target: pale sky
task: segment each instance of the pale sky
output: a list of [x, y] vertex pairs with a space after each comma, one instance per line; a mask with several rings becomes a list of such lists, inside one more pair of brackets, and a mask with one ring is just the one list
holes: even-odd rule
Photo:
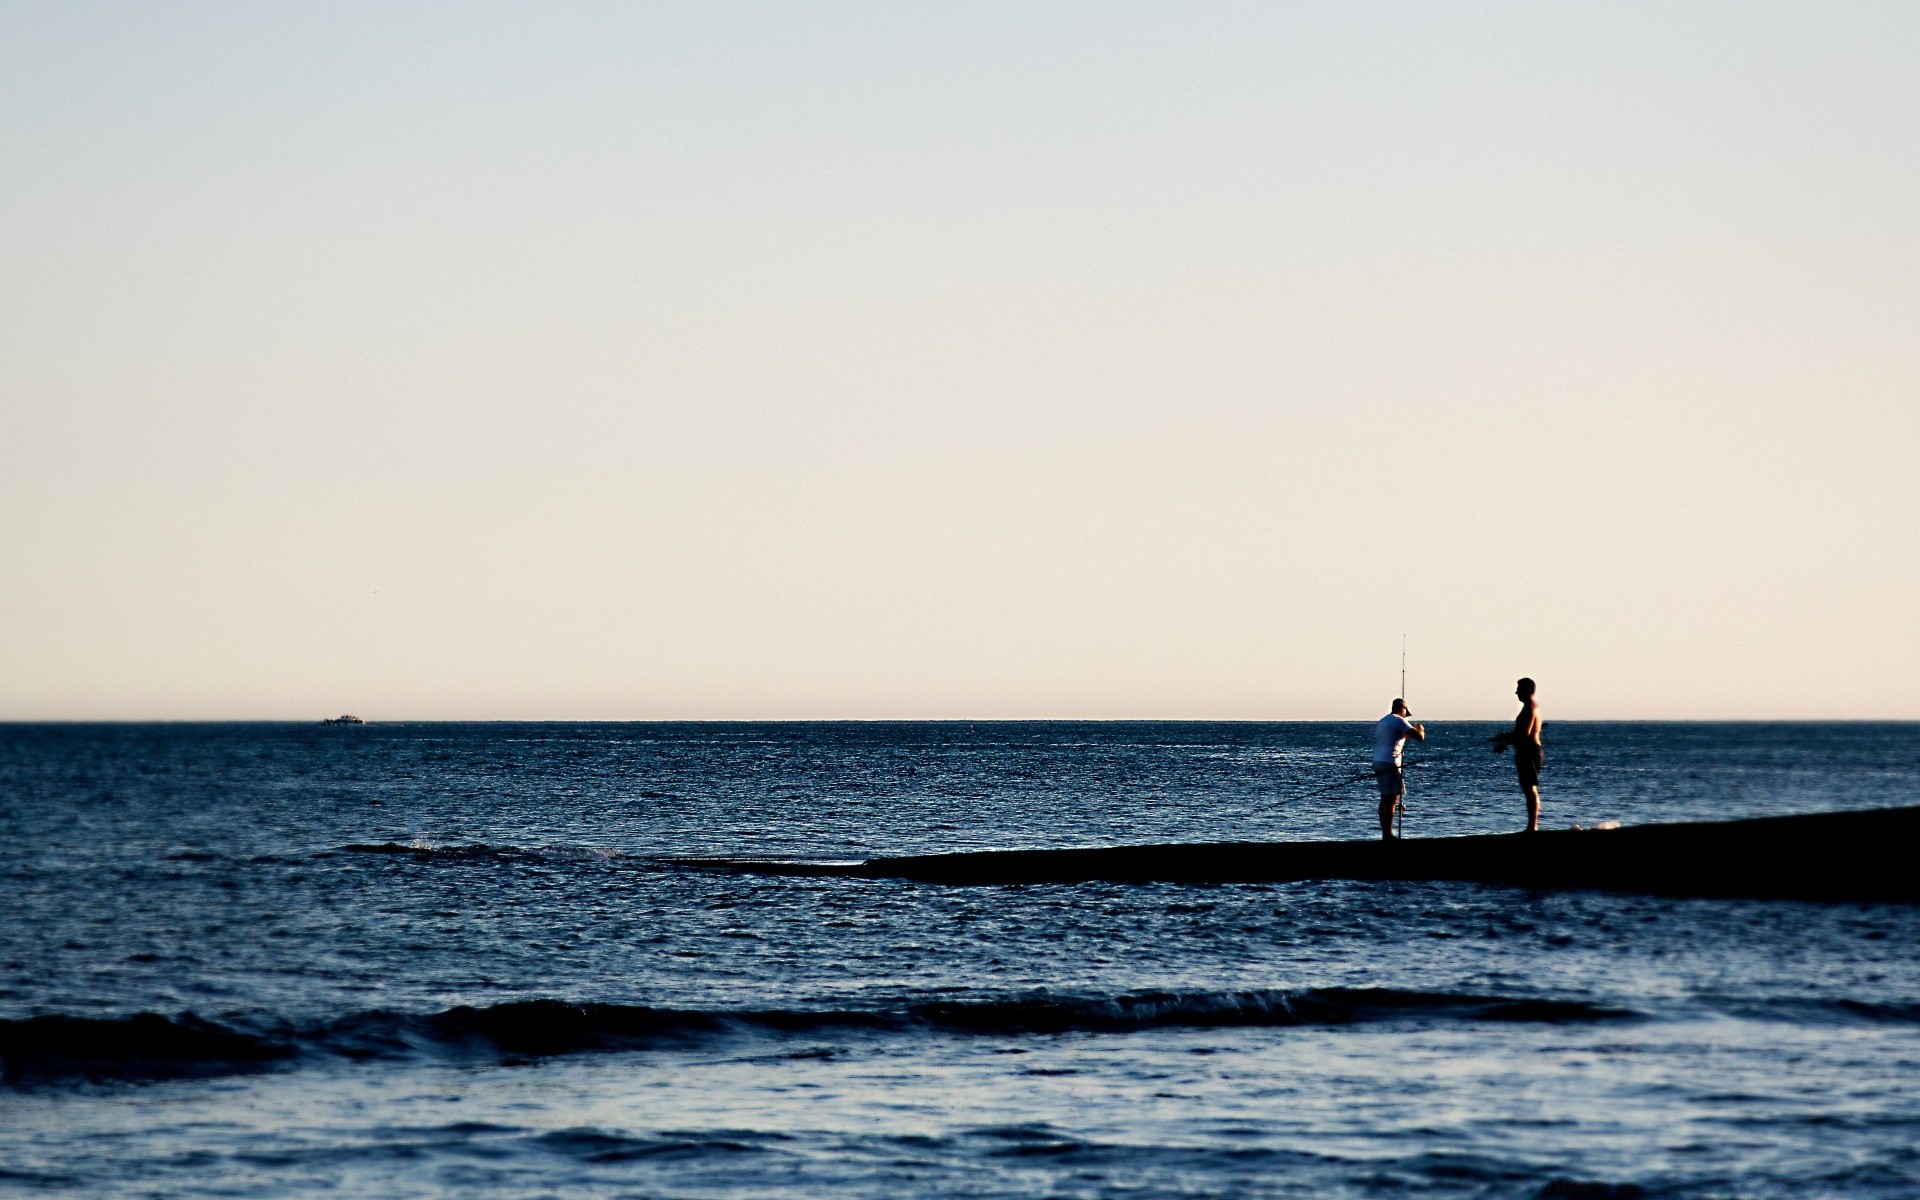
[[256, 718], [1375, 718], [1396, 690], [1403, 633], [1418, 715], [1504, 718], [1517, 674], [1537, 676], [1549, 717], [1920, 717], [1920, 4], [1376, 4], [542, 4], [0, 3], [0, 718]]

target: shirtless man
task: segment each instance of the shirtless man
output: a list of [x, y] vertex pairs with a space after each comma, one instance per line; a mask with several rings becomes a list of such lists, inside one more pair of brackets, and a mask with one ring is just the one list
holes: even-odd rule
[[1537, 832], [1539, 828], [1540, 805], [1539, 780], [1543, 760], [1542, 731], [1544, 724], [1535, 696], [1536, 686], [1532, 678], [1522, 678], [1517, 682], [1516, 695], [1522, 706], [1514, 721], [1512, 730], [1498, 735], [1492, 739], [1496, 753], [1512, 747], [1519, 785], [1527, 803], [1527, 832]]
[[1402, 749], [1407, 738], [1425, 741], [1425, 725], [1409, 722], [1410, 712], [1403, 699], [1397, 698], [1392, 702], [1391, 713], [1377, 722], [1372, 764], [1379, 787], [1379, 820], [1383, 840], [1393, 840], [1392, 823], [1395, 812], [1402, 801], [1405, 789], [1402, 765]]

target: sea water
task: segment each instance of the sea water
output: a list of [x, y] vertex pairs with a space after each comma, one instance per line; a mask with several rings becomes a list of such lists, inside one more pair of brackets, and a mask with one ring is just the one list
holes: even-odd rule
[[[1444, 884], [934, 886], [900, 881], [723, 874], [682, 861], [709, 854], [824, 859], [967, 849], [1374, 835], [1363, 724], [4, 725], [0, 738], [0, 1193], [135, 1196], [1920, 1196], [1920, 908], [1682, 899]], [[1920, 803], [1920, 727], [1912, 724], [1552, 724], [1544, 779], [1545, 825], [1694, 820]], [[1409, 772], [1408, 836], [1514, 831], [1524, 820], [1510, 764], [1485, 750], [1493, 726], [1437, 722]]]

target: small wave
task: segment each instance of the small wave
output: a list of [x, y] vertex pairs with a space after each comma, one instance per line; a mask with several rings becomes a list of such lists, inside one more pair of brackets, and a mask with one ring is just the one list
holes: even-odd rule
[[937, 1027], [983, 1033], [1121, 1032], [1157, 1028], [1279, 1027], [1302, 1025], [1337, 1025], [1421, 1017], [1474, 1021], [1577, 1022], [1630, 1018], [1639, 1014], [1580, 1001], [1500, 997], [1376, 988], [1322, 988], [1318, 989], [1188, 993], [1168, 992], [1130, 993], [1108, 998], [1037, 997], [999, 1002], [961, 1002], [920, 1006], [912, 1014]]
[[1730, 1016], [1746, 1019], [1768, 1021], [1789, 1021], [1796, 1024], [1842, 1024], [1864, 1022], [1875, 1024], [1920, 1024], [1920, 1002], [1869, 1001], [1852, 998], [1763, 998], [1711, 996], [1702, 998], [1710, 1007]]
[[377, 844], [354, 843], [342, 847], [342, 852], [410, 857], [425, 861], [451, 861], [521, 857], [525, 855], [513, 847], [498, 847], [480, 843], [457, 845], [435, 845], [417, 841], [408, 843], [389, 842]]
[[549, 846], [525, 847], [479, 843], [441, 844], [416, 839], [410, 842], [355, 843], [342, 846], [340, 852], [405, 857], [424, 862], [492, 861], [587, 862], [602, 861], [625, 857], [619, 850], [580, 846]]
[[819, 875], [840, 876], [863, 863], [865, 859], [840, 855], [766, 854], [762, 855], [651, 855], [642, 860], [646, 865], [669, 871], [714, 872], [727, 874], [786, 875], [811, 876]]
[[548, 1132], [533, 1140], [544, 1149], [582, 1161], [599, 1164], [672, 1157], [696, 1158], [716, 1154], [752, 1153], [763, 1148], [757, 1142], [787, 1140], [780, 1134], [755, 1133], [734, 1137], [707, 1135], [664, 1135], [640, 1137], [588, 1128], [575, 1128]]
[[75, 1077], [144, 1080], [227, 1074], [259, 1069], [293, 1058], [300, 1051], [295, 1044], [230, 1028], [189, 1014], [173, 1017], [145, 1013], [123, 1018], [93, 1018], [52, 1015], [0, 1022], [0, 1082], [14, 1083]]
[[1565, 1178], [1555, 1178], [1546, 1183], [1537, 1194], [1540, 1200], [1636, 1200], [1647, 1195], [1645, 1189], [1634, 1183], [1612, 1183], [1600, 1181], [1582, 1181]]
[[305, 1038], [319, 1047], [354, 1057], [372, 1057], [432, 1049], [537, 1057], [602, 1050], [642, 1049], [734, 1032], [802, 1033], [831, 1028], [885, 1028], [900, 1023], [886, 1014], [861, 1012], [684, 1010], [537, 999], [480, 1007], [462, 1006], [425, 1016], [379, 1012], [356, 1014], [313, 1031]]
[[419, 1014], [368, 1011], [317, 1024], [222, 1025], [187, 1013], [174, 1018], [149, 1012], [119, 1019], [46, 1016], [0, 1022], [0, 1082], [23, 1083], [73, 1078], [147, 1080], [259, 1071], [302, 1057], [365, 1060], [403, 1058], [428, 1053], [527, 1059], [588, 1052], [664, 1048], [730, 1034], [788, 1035], [842, 1031], [905, 1032], [920, 1030], [987, 1036], [1074, 1033], [1122, 1033], [1156, 1029], [1340, 1025], [1414, 1018], [1461, 1021], [1584, 1022], [1634, 1017], [1633, 1012], [1574, 1001], [1357, 988], [1224, 992], [1142, 992], [1103, 997], [1024, 996], [1009, 999], [908, 1004], [870, 1010], [689, 1010], [537, 999]]
[[1920, 1003], [1878, 1003], [1846, 999], [1835, 1001], [1836, 1007], [1852, 1016], [1878, 1022], [1903, 1023], [1920, 1023]]
[[838, 875], [866, 860], [857, 857], [810, 855], [651, 855], [598, 847], [574, 846], [543, 846], [527, 847], [478, 843], [436, 843], [419, 838], [409, 842], [353, 843], [322, 854], [345, 853], [404, 858], [423, 863], [493, 862], [590, 863], [617, 860], [639, 867], [671, 871], [812, 875], [819, 874]]

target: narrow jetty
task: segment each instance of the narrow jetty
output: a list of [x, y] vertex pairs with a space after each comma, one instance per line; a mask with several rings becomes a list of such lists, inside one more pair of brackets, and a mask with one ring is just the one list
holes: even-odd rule
[[873, 858], [858, 862], [830, 863], [717, 858], [680, 861], [690, 865], [754, 873], [911, 880], [952, 886], [1090, 882], [1203, 884], [1296, 882], [1309, 880], [1462, 881], [1554, 890], [1605, 890], [1677, 896], [1920, 903], [1920, 806], [1860, 811], [1618, 828], [1381, 841], [1251, 842], [992, 851]]

